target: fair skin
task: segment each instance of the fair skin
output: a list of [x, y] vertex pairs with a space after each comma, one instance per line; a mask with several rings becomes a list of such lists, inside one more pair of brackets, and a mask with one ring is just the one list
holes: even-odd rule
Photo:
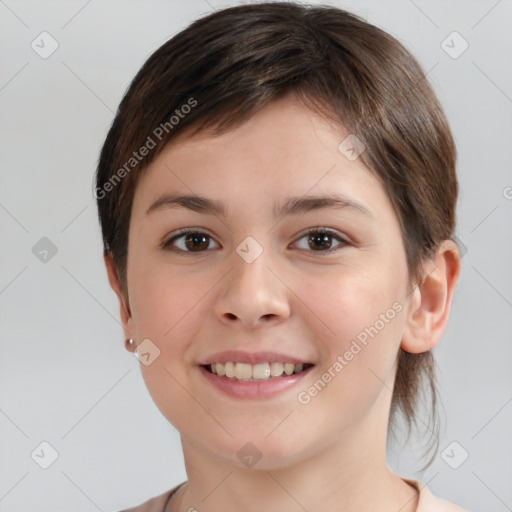
[[[168, 147], [153, 161], [137, 185], [130, 222], [127, 273], [128, 297], [123, 296], [111, 258], [105, 257], [109, 279], [119, 298], [125, 335], [134, 339], [136, 345], [149, 338], [160, 350], [160, 356], [141, 370], [149, 391], [161, 412], [181, 432], [188, 482], [170, 502], [167, 511], [187, 511], [191, 506], [202, 512], [266, 511], [340, 511], [415, 512], [418, 492], [391, 471], [386, 462], [387, 425], [399, 347], [414, 354], [434, 348], [444, 332], [461, 262], [455, 243], [444, 240], [432, 261], [425, 263], [425, 279], [419, 287], [410, 285], [400, 225], [383, 185], [365, 166], [360, 158], [350, 162], [337, 148], [347, 134], [308, 109], [292, 95], [264, 107], [242, 125], [218, 137], [205, 134], [183, 138]], [[241, 399], [225, 395], [205, 380], [197, 364], [213, 353], [231, 349], [247, 351], [278, 351], [315, 364], [299, 384], [271, 398]], [[333, 379], [305, 405], [297, 400], [298, 393], [308, 390], [365, 329], [373, 324], [397, 302], [403, 307]], [[335, 193], [364, 207], [324, 208], [274, 218], [273, 207], [291, 196], [305, 197]], [[227, 217], [171, 206], [146, 211], [164, 193], [195, 194], [224, 203]], [[186, 234], [164, 249], [162, 243], [173, 238], [179, 228], [190, 228], [208, 235], [201, 251], [186, 243]], [[247, 263], [235, 249], [250, 235], [264, 250], [252, 263]], [[256, 446], [262, 458], [250, 469], [236, 455], [248, 441]], [[326, 245], [309, 241], [304, 231], [318, 226], [335, 232]]]

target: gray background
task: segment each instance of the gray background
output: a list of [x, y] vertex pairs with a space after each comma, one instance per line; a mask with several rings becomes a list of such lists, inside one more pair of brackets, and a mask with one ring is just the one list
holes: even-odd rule
[[[158, 46], [197, 17], [229, 4], [218, 0], [159, 1], [26, 1], [0, 0], [0, 109], [1, 156], [0, 221], [1, 234], [0, 273], [0, 444], [0, 511], [116, 511], [161, 493], [186, 479], [178, 434], [155, 407], [141, 377], [138, 360], [124, 350], [116, 299], [109, 287], [103, 265], [101, 240], [92, 192], [92, 181], [98, 152], [126, 86], [144, 61]], [[390, 450], [390, 464], [403, 475], [425, 481], [433, 492], [472, 511], [501, 512], [512, 510], [512, 222], [512, 65], [512, 2], [508, 0], [454, 1], [400, 0], [383, 2], [346, 0], [330, 3], [349, 9], [396, 36], [419, 58], [446, 109], [458, 146], [461, 190], [457, 235], [467, 248], [448, 332], [436, 351], [445, 416], [438, 458], [424, 474], [414, 446]], [[60, 46], [45, 60], [30, 47], [42, 31], [48, 31]], [[44, 261], [38, 241], [48, 237], [58, 250]], [[47, 470], [38, 465], [49, 461], [50, 449], [38, 446], [46, 440], [60, 455]], [[449, 35], [456, 30], [470, 47], [455, 59], [464, 42]], [[457, 468], [464, 456], [465, 450], [470, 457]]]

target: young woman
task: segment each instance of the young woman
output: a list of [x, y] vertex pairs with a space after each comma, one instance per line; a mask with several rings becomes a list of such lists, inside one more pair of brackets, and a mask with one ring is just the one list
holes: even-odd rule
[[460, 268], [460, 254], [453, 239], [457, 190], [455, 146], [445, 116], [419, 64], [399, 42], [381, 30], [338, 8], [284, 3], [263, 3], [229, 8], [199, 19], [156, 51], [142, 67], [124, 96], [102, 150], [97, 172], [96, 192], [109, 280], [119, 299], [127, 349], [137, 353], [148, 390], [162, 413], [181, 433], [188, 481], [130, 510], [139, 512], [322, 511], [434, 512], [463, 510], [433, 495], [423, 483], [399, 477], [387, 466], [386, 455], [387, 436], [400, 411], [412, 426], [422, 387], [429, 388], [435, 405], [435, 383], [432, 352], [444, 333]]

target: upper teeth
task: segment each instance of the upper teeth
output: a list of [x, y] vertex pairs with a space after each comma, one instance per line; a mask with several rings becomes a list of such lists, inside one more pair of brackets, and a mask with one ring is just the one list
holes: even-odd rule
[[252, 365], [244, 363], [225, 362], [227, 363], [212, 363], [210, 366], [212, 373], [231, 378], [235, 378], [241, 380], [257, 379], [258, 380], [267, 380], [272, 377], [280, 377], [284, 373], [288, 376], [302, 371], [304, 366], [302, 363], [297, 364], [276, 362], [272, 363], [261, 363]]

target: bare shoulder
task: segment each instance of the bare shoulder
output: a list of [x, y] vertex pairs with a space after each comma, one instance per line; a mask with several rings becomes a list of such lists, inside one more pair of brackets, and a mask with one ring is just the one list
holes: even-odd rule
[[415, 480], [403, 478], [403, 480], [416, 488], [419, 493], [419, 500], [416, 512], [470, 512], [448, 501], [434, 495], [431, 491], [423, 482]]
[[440, 498], [436, 498], [437, 502], [437, 510], [440, 512], [468, 512], [467, 510], [460, 507], [452, 503]]

